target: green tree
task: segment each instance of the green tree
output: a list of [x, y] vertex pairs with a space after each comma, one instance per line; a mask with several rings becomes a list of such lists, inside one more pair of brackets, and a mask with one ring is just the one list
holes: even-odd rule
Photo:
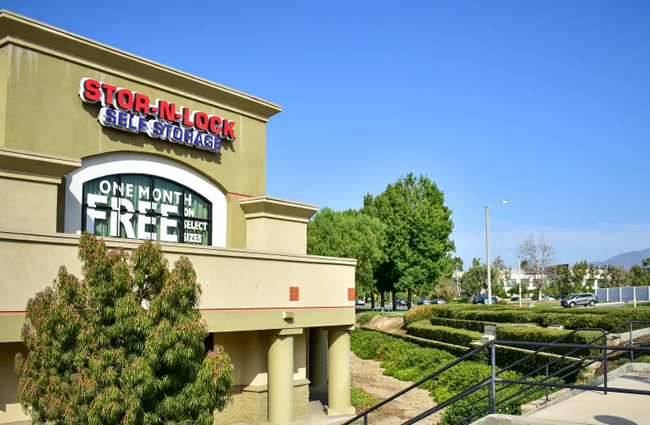
[[587, 291], [594, 290], [596, 286], [596, 282], [600, 280], [602, 276], [602, 271], [599, 267], [592, 264], [588, 264], [587, 273], [585, 279], [585, 288]]
[[552, 274], [553, 278], [549, 283], [549, 294], [553, 296], [565, 296], [579, 291], [582, 285], [576, 285], [576, 283], [573, 279], [570, 268], [563, 266], [557, 266], [553, 268]]
[[[573, 284], [573, 292], [586, 291], [585, 285], [587, 277], [589, 271], [587, 262], [585, 260], [575, 263], [571, 268], [570, 277]], [[568, 295], [568, 293], [564, 293], [563, 295]]]
[[453, 228], [451, 217], [452, 212], [444, 203], [444, 194], [430, 179], [422, 175], [416, 177], [411, 173], [386, 187], [385, 191], [375, 197], [369, 194], [365, 196], [362, 211], [379, 218], [386, 226], [387, 242], [385, 253], [388, 260], [379, 271], [384, 276], [380, 279], [390, 279], [395, 289], [399, 291], [408, 291], [409, 308], [414, 288], [423, 293], [430, 292], [438, 277], [444, 274], [448, 266], [448, 254], [456, 250], [454, 243], [450, 238]]
[[[480, 262], [480, 259], [474, 258], [472, 262], [472, 266], [465, 272], [460, 285], [466, 295], [473, 296], [479, 295], [482, 292], [487, 290], [487, 265]], [[492, 295], [502, 297], [506, 296], [506, 291], [502, 284], [499, 286], [499, 270], [495, 268], [491, 268]]]
[[83, 281], [72, 275], [62, 265], [53, 286], [38, 293], [28, 302], [22, 335], [28, 351], [26, 357], [18, 353], [16, 370], [20, 377], [17, 399], [31, 415], [34, 423], [73, 424], [212, 424], [214, 409], [222, 410], [228, 401], [227, 392], [233, 385], [232, 364], [221, 346], [206, 354], [205, 342], [209, 330], [197, 309], [201, 292], [192, 263], [183, 255], [170, 271], [159, 246], [147, 240], [129, 255], [122, 249], [109, 251], [103, 241], [84, 232], [79, 243], [79, 257], [82, 263]]
[[[506, 266], [501, 256], [497, 256], [494, 260], [491, 267], [491, 278], [492, 294], [501, 297], [503, 297], [507, 295], [505, 288], [506, 288], [512, 274], [512, 268]], [[494, 271], [496, 271], [496, 279], [495, 276]], [[486, 275], [487, 277], [487, 270]]]
[[632, 286], [646, 286], [650, 285], [650, 258], [648, 258], [643, 260], [641, 266], [637, 265], [634, 266], [630, 269]]
[[308, 224], [307, 239], [307, 252], [311, 255], [352, 258], [357, 260], [355, 283], [357, 293], [372, 294], [376, 287], [376, 279], [375, 274], [378, 267], [384, 260], [385, 236], [385, 227], [378, 218], [367, 215], [355, 210], [337, 212], [329, 208], [324, 208], [313, 217]]
[[610, 287], [624, 287], [632, 285], [633, 275], [625, 269], [622, 265], [619, 267], [612, 265], [605, 265], [602, 269], [602, 276], [600, 280], [599, 287], [607, 288]]

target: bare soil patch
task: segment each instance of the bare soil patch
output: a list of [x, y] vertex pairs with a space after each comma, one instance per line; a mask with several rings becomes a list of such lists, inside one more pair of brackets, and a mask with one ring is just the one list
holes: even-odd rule
[[[351, 371], [352, 385], [364, 391], [368, 394], [380, 400], [384, 400], [412, 384], [411, 382], [401, 381], [392, 377], [383, 375], [383, 370], [380, 366], [380, 362], [372, 360], [362, 360], [351, 352]], [[378, 412], [370, 415], [369, 422], [378, 425], [393, 425], [401, 424], [406, 420], [414, 417], [436, 405], [428, 391], [420, 389], [415, 389], [382, 407]], [[441, 417], [437, 412], [419, 423], [426, 424], [436, 424]]]
[[377, 315], [370, 320], [364, 327], [372, 329], [382, 330], [383, 331], [393, 333], [405, 333], [404, 328], [404, 320], [402, 316], [397, 316]]

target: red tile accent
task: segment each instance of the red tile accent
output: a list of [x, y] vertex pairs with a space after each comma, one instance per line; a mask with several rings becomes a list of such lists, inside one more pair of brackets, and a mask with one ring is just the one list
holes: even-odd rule
[[355, 288], [348, 288], [348, 301], [355, 301]]
[[293, 287], [293, 286], [289, 288], [290, 290], [290, 301], [299, 301], [299, 287]]

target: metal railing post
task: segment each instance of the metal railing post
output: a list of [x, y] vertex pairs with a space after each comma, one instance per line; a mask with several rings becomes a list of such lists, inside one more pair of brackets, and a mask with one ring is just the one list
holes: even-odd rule
[[[546, 403], [548, 403], [549, 399], [549, 387], [546, 387], [545, 389], [546, 399]], [[545, 369], [545, 378], [548, 379], [549, 373], [548, 364], [547, 362]]]
[[363, 418], [364, 422], [364, 425], [368, 425], [368, 416], [366, 413]]
[[496, 380], [495, 382], [496, 376], [496, 354], [495, 345], [493, 341], [491, 344], [491, 371], [490, 394], [490, 413], [495, 415], [496, 411]]
[[[632, 348], [633, 344], [633, 330], [634, 322], [631, 322], [630, 325], [630, 345]], [[634, 363], [634, 351], [632, 350], [631, 349], [630, 354], [631, 362]]]
[[602, 393], [606, 395], [607, 395], [607, 337], [603, 335], [605, 350], [603, 350], [605, 355], [603, 361], [603, 388], [606, 390]]

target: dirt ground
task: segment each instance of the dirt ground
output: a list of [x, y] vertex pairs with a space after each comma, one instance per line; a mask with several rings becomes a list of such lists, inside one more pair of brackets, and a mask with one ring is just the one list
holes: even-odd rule
[[386, 332], [401, 334], [405, 334], [407, 332], [403, 329], [404, 325], [404, 320], [402, 316], [398, 316], [376, 315], [364, 326], [368, 328], [382, 330]]
[[[363, 390], [372, 396], [380, 400], [384, 400], [412, 384], [412, 382], [406, 382], [384, 375], [379, 361], [361, 359], [351, 352], [351, 369], [352, 385]], [[369, 422], [378, 425], [393, 425], [400, 424], [435, 406], [435, 403], [427, 391], [420, 389], [415, 389], [391, 402], [369, 416]], [[393, 333], [405, 333], [403, 317], [376, 315], [365, 327]], [[437, 413], [419, 423], [426, 424], [436, 424], [439, 420], [441, 414]]]
[[[360, 359], [351, 352], [351, 371], [352, 385], [363, 390], [380, 401], [389, 397], [412, 384], [413, 383], [398, 380], [384, 375], [379, 361]], [[435, 406], [435, 403], [427, 391], [420, 389], [414, 389], [383, 407], [376, 413], [370, 414], [369, 423], [380, 425], [389, 425], [400, 424]], [[436, 424], [441, 416], [437, 413], [419, 423], [426, 424]]]

